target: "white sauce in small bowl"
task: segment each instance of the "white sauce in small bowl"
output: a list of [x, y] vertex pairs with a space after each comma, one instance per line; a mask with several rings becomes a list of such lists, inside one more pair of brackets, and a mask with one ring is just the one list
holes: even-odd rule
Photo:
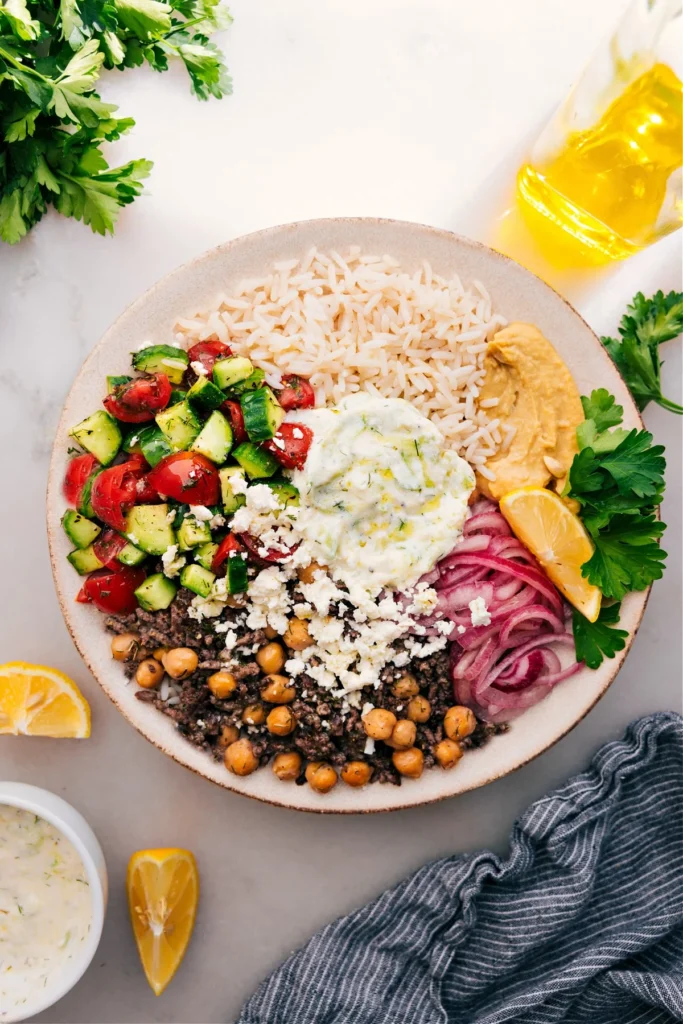
[[80, 856], [70, 841], [54, 826], [34, 813], [17, 807], [0, 804], [0, 1021], [14, 1017], [19, 1009], [28, 1016], [32, 1002], [41, 1001], [45, 993], [72, 962], [79, 959], [90, 932], [92, 913], [91, 893], [86, 871]]

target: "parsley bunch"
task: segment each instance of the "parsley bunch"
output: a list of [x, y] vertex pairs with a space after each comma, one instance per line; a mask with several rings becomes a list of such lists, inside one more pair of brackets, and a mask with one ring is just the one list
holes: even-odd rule
[[[571, 465], [565, 495], [578, 503], [582, 520], [594, 543], [594, 554], [582, 567], [582, 575], [601, 590], [605, 598], [620, 601], [628, 591], [644, 590], [663, 574], [663, 562], [667, 556], [658, 543], [666, 527], [655, 515], [663, 496], [665, 463], [663, 446], [652, 444], [652, 435], [644, 430], [627, 430], [621, 427], [623, 409], [604, 388], [581, 398], [586, 419], [577, 429], [578, 452]], [[611, 657], [624, 647], [626, 632], [613, 628], [619, 617], [619, 604], [604, 605], [596, 623], [591, 623], [576, 611], [572, 614], [578, 659], [595, 668], [604, 656]]]
[[622, 375], [641, 412], [651, 400], [656, 402], [669, 411], [683, 414], [683, 407], [663, 396], [661, 389], [661, 363], [659, 347], [662, 343], [674, 339], [683, 331], [683, 293], [671, 292], [665, 296], [661, 290], [648, 300], [639, 292], [622, 318], [619, 327], [620, 339], [602, 337], [602, 342]]
[[114, 141], [136, 124], [132, 118], [115, 117], [116, 106], [102, 101], [95, 88], [103, 68], [122, 70], [148, 62], [156, 71], [167, 71], [169, 58], [178, 57], [185, 63], [194, 93], [199, 99], [220, 98], [232, 89], [220, 52], [208, 37], [231, 22], [230, 16], [219, 0], [35, 0], [0, 0], [0, 239], [11, 244], [17, 242], [40, 220], [50, 203], [63, 215], [77, 218], [101, 234], [112, 232], [121, 207], [133, 201], [140, 193], [153, 164], [143, 158], [111, 169], [102, 152], [102, 143]]

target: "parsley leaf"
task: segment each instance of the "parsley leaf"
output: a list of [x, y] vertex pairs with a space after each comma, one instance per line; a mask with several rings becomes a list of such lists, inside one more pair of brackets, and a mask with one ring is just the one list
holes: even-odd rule
[[664, 397], [661, 390], [661, 363], [659, 348], [661, 344], [678, 336], [683, 330], [683, 293], [671, 292], [665, 296], [661, 290], [648, 300], [639, 292], [622, 318], [619, 327], [620, 339], [605, 337], [601, 340], [623, 377], [641, 411], [652, 401], [671, 411], [683, 414], [683, 407]]
[[14, 245], [41, 219], [50, 204], [63, 214], [83, 221], [99, 234], [112, 231], [121, 208], [139, 196], [152, 165], [147, 160], [134, 160], [120, 167], [109, 168], [100, 144], [115, 141], [136, 123], [130, 118], [116, 118], [116, 107], [102, 99], [97, 92], [103, 68], [128, 68], [146, 62], [159, 71], [167, 70], [171, 58], [184, 62], [194, 94], [201, 100], [228, 94], [232, 86], [220, 52], [210, 40], [212, 33], [230, 24], [230, 15], [221, 0], [0, 0], [0, 240]]
[[667, 555], [656, 542], [666, 527], [652, 515], [639, 517], [620, 513], [613, 516], [604, 527], [597, 529], [590, 519], [584, 521], [591, 534], [595, 547], [593, 555], [582, 567], [582, 575], [599, 588], [605, 597], [620, 599], [628, 592], [646, 589], [649, 584], [663, 575], [663, 562]]
[[591, 669], [597, 669], [605, 657], [613, 658], [616, 653], [624, 649], [628, 635], [627, 631], [613, 627], [619, 621], [620, 611], [620, 604], [616, 603], [602, 607], [596, 622], [592, 623], [575, 608], [572, 613], [572, 620], [577, 660], [582, 661]]

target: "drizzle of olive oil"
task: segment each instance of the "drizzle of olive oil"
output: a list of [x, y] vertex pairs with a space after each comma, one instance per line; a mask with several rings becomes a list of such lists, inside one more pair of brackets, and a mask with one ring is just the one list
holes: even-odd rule
[[683, 217], [680, 194], [672, 193], [673, 175], [680, 176], [683, 159], [683, 85], [669, 66], [658, 63], [632, 81], [592, 127], [569, 134], [562, 149], [547, 161], [523, 165], [517, 180], [517, 200], [524, 219], [547, 260], [559, 267], [599, 264], [628, 257], [678, 226]]

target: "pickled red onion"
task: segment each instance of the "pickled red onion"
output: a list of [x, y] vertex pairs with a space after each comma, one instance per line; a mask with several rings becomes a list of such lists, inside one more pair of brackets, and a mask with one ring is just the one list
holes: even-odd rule
[[[451, 621], [459, 631], [451, 634], [451, 669], [455, 700], [472, 708], [479, 718], [492, 722], [508, 721], [546, 696], [553, 687], [576, 672], [582, 664], [575, 661], [564, 668], [553, 646], [574, 648], [574, 639], [565, 624], [567, 610], [562, 598], [528, 550], [513, 536], [505, 519], [492, 502], [481, 500], [475, 505], [472, 514], [465, 524], [461, 541], [438, 565], [438, 580], [430, 573], [430, 581], [440, 596], [434, 615], [423, 622], [431, 633], [438, 621]], [[491, 621], [489, 625], [473, 626], [468, 604], [477, 597], [484, 598]]]

